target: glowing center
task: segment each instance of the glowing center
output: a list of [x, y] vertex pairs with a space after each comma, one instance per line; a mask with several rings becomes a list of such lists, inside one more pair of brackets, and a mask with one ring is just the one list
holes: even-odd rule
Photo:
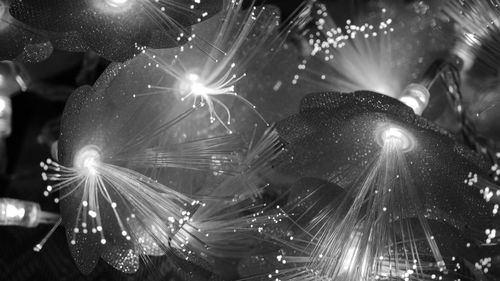
[[75, 156], [74, 165], [83, 175], [90, 176], [97, 174], [97, 169], [100, 164], [101, 156], [100, 150], [96, 146], [92, 145], [87, 145], [82, 148]]
[[21, 207], [16, 206], [11, 204], [8, 204], [5, 209], [5, 217], [8, 219], [19, 219], [19, 220], [23, 218], [25, 214], [25, 209]]
[[5, 100], [8, 98], [1, 96], [0, 97], [0, 116], [3, 116], [4, 114], [4, 112], [7, 108], [8, 102]]
[[419, 84], [409, 84], [405, 89], [399, 99], [404, 104], [413, 109], [416, 115], [421, 115], [427, 106], [429, 102], [430, 96], [428, 89], [423, 86]]
[[381, 146], [390, 146], [399, 149], [403, 151], [409, 151], [413, 149], [414, 145], [413, 137], [404, 129], [394, 125], [388, 124], [390, 125], [380, 126], [376, 131], [376, 137], [377, 143]]
[[186, 81], [188, 85], [185, 85], [183, 88], [187, 89], [188, 94], [192, 94], [196, 96], [205, 96], [209, 94], [210, 90], [210, 89], [206, 87], [203, 83], [200, 82], [200, 78], [197, 74], [191, 73], [187, 75], [187, 81]]
[[122, 7], [128, 3], [130, 1], [128, 0], [105, 0], [108, 5], [112, 7]]
[[200, 83], [193, 83], [191, 86], [191, 92], [195, 95], [199, 96], [203, 96], [207, 94], [208, 90], [205, 86]]

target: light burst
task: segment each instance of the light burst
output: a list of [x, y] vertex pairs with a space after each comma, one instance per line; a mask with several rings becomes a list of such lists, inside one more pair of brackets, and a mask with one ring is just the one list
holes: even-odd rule
[[[395, 97], [403, 90], [404, 73], [396, 68], [397, 54], [390, 36], [394, 31], [391, 18], [387, 18], [376, 24], [367, 23], [359, 25], [354, 24], [351, 19], [347, 21], [344, 27], [339, 27], [333, 20], [324, 6], [318, 4], [317, 8], [316, 29], [309, 32], [307, 39], [311, 49], [311, 59], [305, 59], [298, 67], [299, 71], [292, 83], [319, 83], [323, 89], [334, 89], [339, 91], [348, 92], [358, 90], [370, 90], [386, 94]], [[385, 9], [380, 12], [384, 18]]]
[[[180, 108], [174, 96], [154, 95], [138, 99], [133, 97], [134, 90], [144, 87], [142, 76], [150, 78], [149, 73], [137, 72], [133, 61], [123, 64], [112, 64], [93, 87], [85, 86], [78, 89], [71, 95], [64, 112], [61, 127], [61, 135], [58, 142], [59, 163], [49, 159], [41, 165], [44, 170], [43, 177], [48, 183], [45, 195], [60, 194], [55, 200], [60, 204], [62, 222], [65, 227], [71, 253], [80, 270], [86, 273], [92, 272], [100, 257], [120, 271], [132, 273], [138, 270], [141, 258], [147, 261], [147, 255], [174, 255], [183, 259], [210, 265], [215, 255], [235, 254], [234, 249], [248, 243], [241, 240], [242, 235], [238, 230], [251, 231], [245, 228], [248, 218], [242, 218], [241, 211], [253, 209], [251, 195], [258, 192], [265, 184], [260, 181], [260, 174], [265, 172], [267, 163], [280, 152], [277, 134], [272, 131], [265, 133], [261, 139], [255, 137], [248, 146], [238, 134], [219, 133], [205, 128], [199, 129], [197, 115], [199, 108]], [[235, 194], [240, 194], [241, 200], [233, 200]], [[223, 181], [223, 187], [217, 187]]]
[[[309, 47], [308, 56], [298, 65], [296, 75], [291, 82], [299, 87], [307, 87], [310, 92], [327, 91], [333, 90], [343, 92], [366, 90], [381, 93], [396, 98], [401, 97], [404, 90], [409, 84], [418, 83], [431, 57], [423, 53], [424, 48], [430, 54], [436, 49], [445, 48], [440, 40], [434, 40], [433, 35], [442, 27], [433, 25], [434, 20], [426, 5], [424, 12], [412, 11], [408, 12], [407, 6], [400, 6], [392, 1], [382, 1], [383, 7], [369, 13], [361, 13], [356, 18], [348, 19], [344, 25], [336, 24], [324, 5], [315, 5], [315, 27], [310, 29], [306, 33], [307, 46]], [[423, 13], [416, 16], [421, 20], [417, 22], [410, 20], [415, 17], [414, 13]]]
[[[213, 257], [233, 257], [241, 255], [243, 248], [249, 246], [248, 236], [255, 231], [252, 222], [257, 226], [259, 204], [254, 204], [251, 199], [266, 184], [260, 179], [269, 167], [265, 166], [281, 152], [281, 144], [275, 131], [270, 129], [252, 146], [232, 177], [229, 177], [207, 196], [198, 196], [194, 199], [160, 183], [136, 171], [106, 162], [110, 160], [100, 148], [94, 145], [86, 145], [75, 154], [73, 165], [68, 167], [59, 164], [50, 159], [40, 164], [43, 169], [42, 178], [48, 182], [45, 195], [60, 193], [55, 202], [63, 205], [63, 217], [67, 230], [70, 246], [78, 248], [100, 243], [100, 248], [94, 248], [93, 252], [102, 252], [102, 258], [119, 270], [131, 273], [138, 270], [140, 258], [150, 255], [160, 255], [171, 254], [178, 255], [187, 260], [204, 260], [209, 263]], [[87, 264], [79, 265], [82, 272], [89, 272], [95, 264], [95, 259]], [[242, 215], [245, 211], [253, 214]], [[184, 161], [182, 166], [187, 167]]]
[[[234, 113], [231, 108], [232, 101], [226, 97], [231, 97], [249, 107], [259, 118], [264, 124], [268, 125], [255, 106], [237, 91], [239, 83], [245, 80], [246, 74], [245, 69], [251, 64], [254, 57], [262, 51], [270, 56], [282, 44], [283, 34], [293, 29], [294, 22], [282, 27], [286, 30], [280, 32], [279, 15], [275, 9], [266, 6], [260, 7], [251, 6], [248, 10], [243, 10], [243, 1], [226, 1], [225, 10], [219, 15], [209, 20], [203, 25], [193, 27], [193, 39], [186, 45], [173, 52], [168, 52], [157, 50], [144, 51], [149, 60], [148, 67], [157, 68], [166, 75], [159, 82], [148, 84], [148, 91], [136, 95], [136, 97], [153, 93], [162, 94], [174, 94], [182, 101], [194, 106], [207, 107], [210, 123], [217, 123], [223, 126], [227, 131], [232, 132], [231, 125], [234, 120]], [[167, 56], [174, 57], [173, 61], [166, 61]]]
[[[467, 279], [460, 267], [473, 270], [477, 252], [497, 244], [498, 221], [493, 218], [498, 211], [498, 186], [486, 181], [480, 171], [485, 165], [475, 154], [457, 144], [445, 133], [394, 99], [373, 93], [359, 92], [355, 93], [327, 93], [313, 94], [304, 100], [299, 114], [277, 124], [280, 135], [288, 145], [287, 156], [277, 170], [295, 179], [316, 178], [326, 186], [323, 190], [311, 191], [313, 185], [306, 183], [301, 185], [302, 193], [296, 194], [286, 207], [288, 225], [263, 231], [270, 236], [271, 244], [280, 250], [274, 255], [262, 255], [254, 261], [246, 261], [248, 269], [259, 269], [254, 271], [274, 280], [325, 280], [428, 280], [454, 278]], [[344, 192], [329, 194], [336, 187]], [[493, 166], [492, 173], [496, 173], [497, 167]], [[462, 259], [457, 262], [457, 253]]]

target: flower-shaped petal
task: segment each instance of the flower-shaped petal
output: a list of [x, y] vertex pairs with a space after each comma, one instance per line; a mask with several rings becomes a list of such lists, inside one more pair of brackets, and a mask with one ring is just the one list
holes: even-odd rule
[[0, 60], [11, 60], [16, 58], [22, 61], [36, 62], [47, 58], [52, 52], [52, 45], [49, 43], [46, 35], [36, 29], [29, 26], [13, 18], [9, 12], [9, 1], [3, 0], [0, 3], [0, 44], [3, 48], [0, 48]]
[[357, 179], [363, 170], [381, 150], [377, 130], [382, 126], [389, 124], [402, 128], [408, 132], [414, 145], [413, 149], [405, 154], [413, 182], [417, 188], [420, 199], [426, 207], [429, 217], [451, 224], [462, 230], [475, 226], [481, 228], [488, 224], [480, 218], [490, 217], [491, 208], [483, 199], [478, 188], [470, 186], [465, 182], [470, 172], [485, 176], [488, 169], [477, 155], [460, 145], [447, 133], [425, 119], [414, 114], [411, 109], [393, 98], [370, 92], [339, 93], [338, 92], [310, 94], [302, 101], [300, 113], [277, 123], [277, 128], [284, 141], [288, 143], [288, 152], [280, 169], [283, 173], [292, 176], [321, 178], [345, 186]]
[[92, 49], [100, 55], [113, 61], [123, 61], [140, 52], [144, 47], [165, 48], [175, 47], [184, 44], [190, 34], [191, 25], [202, 21], [216, 14], [223, 7], [223, 0], [205, 1], [188, 1], [170, 0], [161, 2], [152, 0], [115, 2], [111, 0], [103, 1], [88, 0], [80, 1], [35, 1], [29, 0], [25, 1], [13, 0], [10, 10], [13, 16], [20, 21], [30, 26], [38, 28], [49, 34], [54, 33], [49, 37], [58, 39], [66, 44], [53, 44], [58, 48], [70, 51]]

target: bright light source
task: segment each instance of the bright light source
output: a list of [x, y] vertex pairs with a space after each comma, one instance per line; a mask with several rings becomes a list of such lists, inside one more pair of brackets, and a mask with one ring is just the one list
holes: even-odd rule
[[12, 110], [12, 106], [10, 98], [6, 96], [0, 95], [0, 138], [8, 137], [11, 133], [11, 126]]
[[419, 84], [414, 83], [407, 86], [404, 90], [402, 94], [399, 99], [400, 101], [408, 106], [413, 109], [416, 115], [421, 115], [427, 106], [430, 98], [430, 94], [427, 88]]
[[128, 0], [105, 0], [108, 5], [114, 7], [122, 7], [128, 3], [130, 1]]
[[74, 162], [74, 167], [80, 171], [84, 176], [92, 176], [97, 174], [97, 169], [100, 163], [101, 158], [101, 154], [99, 148], [93, 145], [88, 145], [81, 148], [77, 154], [76, 154]]
[[200, 83], [193, 83], [191, 86], [191, 91], [194, 95], [199, 96], [205, 96], [208, 92], [209, 91], [205, 86]]
[[98, 10], [104, 13], [114, 14], [117, 13], [123, 13], [127, 11], [130, 11], [132, 7], [135, 2], [134, 0], [93, 0], [94, 7]]
[[210, 88], [206, 87], [202, 81], [200, 81], [200, 76], [194, 73], [189, 73], [184, 77], [186, 77], [182, 82], [181, 80], [180, 88], [181, 92], [184, 97], [182, 98], [186, 98], [192, 95], [199, 97], [206, 98], [208, 98], [208, 96], [211, 92]]
[[0, 96], [0, 116], [2, 116], [3, 115], [5, 110], [7, 109], [8, 105], [7, 98], [2, 96], [1, 98]]
[[6, 219], [15, 219], [22, 220], [26, 212], [24, 208], [22, 207], [18, 207], [11, 204], [8, 204], [5, 208], [5, 212], [4, 214]]
[[381, 146], [386, 146], [388, 145], [394, 148], [396, 148], [406, 152], [412, 150], [414, 147], [414, 143], [413, 136], [409, 132], [402, 128], [398, 126], [391, 124], [385, 124], [387, 125], [382, 125], [377, 128], [375, 134], [377, 143]]
[[34, 227], [38, 225], [41, 221], [41, 214], [42, 212], [39, 205], [37, 203], [24, 201], [15, 199], [5, 198], [0, 198], [0, 225], [10, 225], [28, 227]]

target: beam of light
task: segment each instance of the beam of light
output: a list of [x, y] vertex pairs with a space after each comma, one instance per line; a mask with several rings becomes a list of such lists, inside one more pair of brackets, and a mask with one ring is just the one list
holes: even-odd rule
[[500, 50], [495, 45], [500, 38], [500, 24], [499, 20], [500, 12], [500, 2], [496, 0], [487, 1], [475, 0], [465, 0], [463, 1], [446, 1], [442, 10], [445, 17], [454, 22], [457, 30], [458, 41], [455, 46], [453, 52], [463, 60], [464, 64], [464, 71], [469, 69], [473, 64], [476, 58], [479, 58], [482, 62], [491, 67], [496, 68], [496, 64], [500, 59]]
[[[418, 255], [420, 251], [415, 240], [411, 224], [405, 219], [415, 212], [420, 222], [420, 227], [424, 231], [427, 242], [433, 253], [435, 266], [438, 270], [444, 268], [444, 262], [436, 243], [433, 237], [411, 178], [404, 155], [409, 147], [407, 134], [400, 128], [390, 127], [382, 131], [383, 146], [378, 157], [372, 165], [368, 167], [364, 178], [349, 191], [354, 197], [353, 201], [344, 203], [341, 207], [347, 214], [334, 219], [321, 235], [312, 257], [321, 257], [311, 266], [322, 275], [337, 280], [367, 280], [371, 278], [387, 278], [412, 269], [417, 276], [422, 271], [418, 269], [423, 262]], [[344, 270], [343, 261], [349, 258], [352, 262], [348, 270]], [[385, 261], [389, 261], [389, 272], [381, 270], [381, 266]], [[349, 251], [353, 247], [357, 249], [354, 257], [348, 257]], [[361, 233], [361, 237], [352, 235], [357, 232]]]
[[415, 142], [414, 138], [408, 131], [401, 127], [393, 124], [381, 124], [376, 128], [375, 133], [375, 137], [378, 144], [382, 147], [387, 146], [391, 146], [400, 150], [406, 152], [413, 150], [415, 146]]
[[[54, 201], [59, 203], [71, 196], [79, 203], [75, 208], [75, 221], [71, 228], [70, 244], [77, 245], [85, 236], [98, 237], [102, 245], [108, 244], [108, 236], [115, 237], [120, 234], [124, 240], [129, 241], [135, 246], [130, 249], [131, 260], [135, 260], [144, 255], [162, 255], [174, 252], [186, 259], [198, 257], [209, 259], [213, 256], [237, 255], [244, 246], [248, 246], [248, 233], [255, 231], [251, 224], [259, 216], [255, 213], [258, 208], [249, 198], [266, 185], [260, 181], [260, 176], [266, 172], [268, 163], [283, 150], [276, 131], [269, 130], [251, 146], [238, 167], [237, 175], [230, 177], [206, 197], [200, 196], [196, 199], [184, 195], [133, 170], [108, 163], [109, 159], [101, 149], [94, 145], [83, 146], [76, 152], [72, 167], [63, 166], [50, 159], [40, 164], [43, 169], [42, 178], [49, 182], [45, 192], [45, 197], [57, 192], [61, 195]], [[128, 270], [133, 273], [138, 267], [133, 263]], [[245, 211], [253, 214], [241, 216]]]
[[[113, 157], [114, 161], [127, 163], [132, 169], [149, 169], [162, 170], [166, 168], [172, 168], [190, 170], [206, 171], [211, 172], [215, 175], [230, 175], [236, 172], [241, 164], [241, 159], [245, 153], [243, 150], [244, 146], [241, 136], [234, 134], [223, 134], [211, 137], [201, 137], [193, 140], [177, 141], [171, 141], [171, 135], [177, 133], [177, 126], [181, 122], [194, 113], [195, 109], [189, 109], [166, 122], [162, 122], [156, 127], [145, 130], [139, 131], [136, 138], [131, 138]], [[142, 145], [154, 139], [158, 139], [160, 144], [148, 145]], [[166, 134], [170, 137], [164, 137]]]
[[[308, 231], [303, 240], [311, 241], [302, 246], [296, 242], [300, 239], [297, 235], [293, 241], [284, 242], [285, 246], [297, 249], [295, 254], [291, 253], [282, 257], [289, 266], [283, 266], [269, 274], [269, 278], [280, 280], [334, 280], [339, 281], [362, 280], [430, 280], [438, 278], [446, 272], [446, 265], [432, 233], [416, 188], [413, 184], [411, 173], [405, 155], [411, 153], [416, 144], [412, 136], [406, 129], [394, 124], [382, 123], [375, 131], [374, 138], [381, 147], [380, 151], [366, 168], [363, 174], [348, 190], [348, 195], [341, 203], [319, 213], [312, 221], [320, 228], [314, 232]], [[418, 238], [416, 232], [421, 233]]]
[[398, 51], [394, 48], [391, 35], [394, 31], [392, 19], [386, 17], [384, 8], [380, 13], [382, 20], [375, 24], [365, 23], [360, 25], [354, 24], [352, 20], [347, 20], [345, 27], [339, 27], [329, 15], [325, 7], [320, 4], [317, 8], [319, 17], [316, 21], [316, 30], [309, 32], [308, 43], [311, 49], [311, 58], [305, 59], [298, 67], [298, 72], [294, 79], [292, 84], [304, 83], [309, 84], [314, 83], [325, 89], [346, 92], [351, 92], [361, 90], [368, 90], [395, 97], [401, 93], [410, 70], [402, 64]]
[[[80, 198], [80, 203], [77, 209], [75, 224], [73, 228], [73, 234], [70, 243], [76, 245], [76, 235], [99, 235], [101, 244], [107, 244], [106, 234], [117, 231], [127, 240], [135, 239], [126, 218], [136, 217], [140, 220], [147, 218], [152, 221], [152, 226], [164, 230], [161, 237], [156, 237], [160, 241], [169, 241], [169, 233], [175, 233], [180, 226], [189, 219], [186, 216], [190, 207], [199, 203], [143, 175], [132, 170], [105, 163], [101, 161], [102, 154], [94, 145], [82, 147], [77, 153], [73, 167], [65, 167], [49, 159], [44, 163], [40, 163], [45, 171], [42, 176], [49, 184], [44, 195], [48, 195], [57, 192], [63, 194], [54, 201], [59, 202], [70, 196], [76, 196]], [[105, 216], [111, 216], [120, 229], [110, 229], [103, 221], [103, 210], [107, 210]], [[164, 222], [162, 218], [173, 218], [170, 223]], [[140, 248], [140, 242], [136, 245]]]
[[218, 256], [223, 257], [247, 255], [248, 246], [252, 243], [252, 234], [261, 232], [265, 225], [278, 223], [283, 216], [282, 212], [272, 215], [263, 212], [263, 206], [255, 201], [255, 197], [259, 196], [267, 185], [264, 178], [271, 168], [270, 163], [284, 150], [277, 133], [273, 128], [269, 128], [253, 145], [249, 147], [249, 151], [243, 161], [239, 172], [236, 176], [229, 178], [216, 187], [204, 201], [203, 207], [196, 210], [190, 220], [191, 224], [178, 231], [182, 233], [190, 233], [199, 238], [189, 243], [199, 244], [198, 248], [209, 248]]
[[107, 14], [114, 15], [131, 16], [128, 14], [140, 9], [139, 5], [142, 0], [138, 1], [134, 0], [93, 0], [92, 4], [96, 9], [99, 12]]
[[235, 172], [240, 164], [240, 159], [242, 156], [242, 142], [240, 137], [231, 134], [229, 135], [203, 139], [176, 144], [167, 144], [149, 148], [133, 153], [127, 157], [129, 165], [139, 168], [154, 168], [158, 169], [167, 168], [179, 168], [193, 170], [211, 171], [217, 174], [230, 174]]
[[[193, 30], [193, 40], [189, 41], [188, 46], [180, 48], [173, 61], [167, 61], [166, 56], [159, 50], [143, 52], [149, 57], [151, 67], [155, 67], [166, 74], [166, 82], [153, 83], [149, 85], [145, 95], [152, 89], [160, 93], [176, 94], [180, 100], [195, 107], [206, 107], [210, 123], [217, 123], [223, 126], [227, 131], [232, 132], [231, 125], [234, 120], [235, 116], [231, 109], [231, 105], [235, 100], [247, 106], [267, 125], [267, 123], [254, 105], [238, 92], [238, 84], [247, 83], [245, 70], [255, 56], [261, 52], [271, 55], [281, 41], [281, 35], [279, 29], [279, 18], [275, 11], [267, 7], [251, 7], [247, 12], [242, 9], [243, 1], [232, 1], [219, 16], [209, 19], [206, 26], [195, 26]], [[196, 43], [205, 46], [206, 51], [196, 47]], [[292, 26], [285, 26], [286, 30], [290, 30]], [[204, 37], [202, 41], [196, 38]], [[135, 96], [140, 97], [141, 93]]]
[[105, 0], [106, 3], [112, 7], [120, 7], [125, 5], [130, 1], [128, 0]]
[[10, 136], [12, 129], [11, 119], [12, 117], [12, 103], [10, 97], [6, 96], [0, 95], [0, 137], [6, 137]]

